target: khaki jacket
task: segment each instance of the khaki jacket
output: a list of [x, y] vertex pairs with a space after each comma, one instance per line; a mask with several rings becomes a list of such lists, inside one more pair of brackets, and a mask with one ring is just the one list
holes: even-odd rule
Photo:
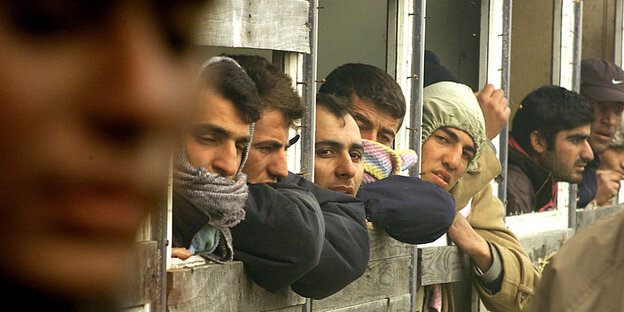
[[501, 172], [500, 164], [493, 149], [487, 147], [479, 160], [477, 169], [468, 172], [461, 178], [459, 183], [450, 192], [456, 200], [456, 209], [458, 210], [466, 206], [471, 198], [471, 210], [467, 219], [477, 233], [496, 247], [501, 257], [504, 273], [500, 291], [493, 295], [479, 283], [475, 276], [473, 276], [473, 284], [487, 308], [492, 311], [524, 311], [532, 297], [534, 290], [540, 279], [540, 272], [533, 264], [522, 247], [517, 237], [507, 227], [504, 222], [505, 208], [503, 204], [493, 193], [492, 188], [489, 182]]
[[589, 311], [624, 311], [624, 208], [612, 214], [604, 217], [589, 226], [585, 227], [561, 247], [545, 267], [541, 284], [531, 305], [530, 311], [550, 312], [559, 311], [563, 312], [568, 311], [582, 312]]

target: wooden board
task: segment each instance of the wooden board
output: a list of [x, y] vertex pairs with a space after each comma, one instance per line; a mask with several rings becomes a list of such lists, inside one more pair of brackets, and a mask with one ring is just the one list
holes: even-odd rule
[[577, 214], [576, 218], [577, 224], [577, 230], [590, 224], [599, 219], [620, 209], [624, 208], [624, 205], [615, 205], [613, 206], [600, 207], [598, 208], [589, 210], [581, 209], [577, 210]]
[[573, 235], [573, 230], [569, 229], [557, 230], [537, 233], [535, 234], [519, 237], [520, 242], [533, 264], [540, 266], [542, 260], [551, 255], [559, 249], [563, 243]]
[[615, 39], [615, 4], [616, 0], [583, 0], [582, 45], [582, 58], [591, 58], [596, 57], [614, 61]]
[[161, 258], [156, 241], [137, 242], [135, 258], [133, 262], [132, 275], [128, 277], [128, 288], [123, 292], [124, 296], [122, 304], [122, 307], [134, 307], [149, 303], [158, 295], [159, 288], [153, 286], [160, 280], [160, 270]]
[[213, 5], [208, 6], [201, 12], [197, 31], [196, 44], [205, 45], [229, 47], [266, 49], [306, 53], [310, 53], [308, 20], [309, 2], [305, 0], [215, 0]]
[[411, 267], [411, 256], [399, 257], [370, 261], [366, 271], [362, 276], [339, 292], [325, 299], [312, 301], [312, 311], [328, 311], [351, 306], [357, 303], [361, 303], [370, 302], [381, 299], [408, 294], [410, 290], [409, 283]]
[[439, 247], [418, 248], [418, 261], [419, 265], [418, 272], [418, 285], [422, 286], [463, 281], [469, 279], [469, 258], [460, 252], [459, 248], [455, 246], [443, 246]]
[[175, 311], [262, 311], [289, 307], [304, 304], [304, 299], [288, 289], [271, 293], [256, 285], [245, 273], [241, 262], [232, 262], [221, 265], [213, 264], [191, 269], [175, 270], [168, 272], [168, 311]]
[[402, 243], [386, 234], [382, 229], [369, 227], [370, 245], [371, 252], [370, 261], [375, 260], [382, 259], [405, 256], [410, 256], [412, 248], [415, 246], [413, 245]]

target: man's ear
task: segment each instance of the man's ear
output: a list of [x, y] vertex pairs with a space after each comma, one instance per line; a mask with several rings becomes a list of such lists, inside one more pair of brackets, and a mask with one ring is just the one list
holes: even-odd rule
[[532, 148], [536, 153], [540, 154], [544, 153], [547, 149], [547, 143], [546, 141], [537, 130], [535, 130], [531, 132], [530, 137], [530, 143]]

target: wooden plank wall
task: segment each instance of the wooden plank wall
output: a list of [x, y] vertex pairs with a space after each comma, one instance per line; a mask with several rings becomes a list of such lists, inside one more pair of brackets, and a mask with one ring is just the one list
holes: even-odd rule
[[196, 43], [200, 45], [206, 45], [226, 47], [251, 48], [275, 50], [305, 53], [310, 53], [308, 20], [309, 2], [305, 0], [214, 0], [214, 4], [206, 7], [201, 14], [197, 31]]
[[[281, 312], [300, 311], [305, 299], [288, 289], [275, 293], [271, 293], [257, 286], [245, 273], [241, 262], [233, 262], [222, 265], [209, 264], [189, 269], [177, 269], [168, 271], [168, 311], [262, 311]], [[339, 292], [322, 300], [311, 300], [311, 311], [404, 311], [409, 309], [411, 297], [409, 287], [412, 257], [411, 252], [412, 246], [401, 243], [389, 237], [385, 232], [373, 228], [369, 231], [371, 239], [371, 257], [366, 272], [357, 280]]]
[[[189, 269], [177, 269], [168, 271], [168, 311], [232, 311], [300, 312], [305, 301], [304, 298], [287, 289], [272, 294], [256, 285], [245, 273], [241, 262], [232, 262], [223, 265], [209, 264]], [[411, 245], [401, 243], [391, 238], [381, 230], [371, 228], [369, 232], [371, 240], [371, 256], [366, 272], [357, 280], [339, 292], [323, 300], [311, 300], [311, 310], [333, 312], [353, 311], [357, 312], [382, 311], [409, 311], [411, 301], [410, 282], [412, 263]], [[470, 259], [455, 246], [418, 248], [418, 286], [422, 294], [422, 287], [433, 284], [454, 283], [469, 284]], [[574, 234], [572, 229], [535, 234], [521, 237], [520, 242], [535, 265], [542, 265], [543, 259], [553, 254], [568, 239]], [[624, 207], [620, 205], [579, 212], [577, 219], [581, 227], [601, 217]], [[145, 253], [154, 252], [155, 246], [146, 246]]]

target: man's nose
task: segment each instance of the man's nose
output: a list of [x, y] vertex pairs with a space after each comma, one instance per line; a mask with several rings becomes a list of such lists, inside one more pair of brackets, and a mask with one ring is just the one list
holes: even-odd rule
[[590, 145], [588, 141], [585, 141], [581, 153], [581, 157], [583, 160], [588, 162], [593, 160], [594, 159], [594, 155]]
[[284, 178], [288, 176], [287, 161], [286, 155], [285, 151], [280, 150], [280, 151], [275, 153], [271, 160], [271, 163], [268, 168], [268, 172], [271, 177], [278, 178]]
[[463, 152], [460, 146], [455, 148], [451, 148], [445, 152], [442, 159], [443, 163], [448, 169], [455, 170], [459, 168], [461, 164], [462, 160], [462, 154]]
[[240, 164], [240, 161], [235, 142], [229, 142], [223, 144], [221, 148], [216, 152], [212, 161], [212, 166], [211, 166], [215, 173], [228, 178], [233, 178], [237, 172]]
[[611, 126], [617, 126], [617, 121], [618, 117], [616, 111], [613, 109], [604, 109], [601, 118], [601, 122], [605, 124], [607, 124]]
[[96, 94], [101, 99], [94, 99], [91, 103], [93, 114], [112, 116], [121, 124], [133, 125], [134, 129], [126, 129], [131, 133], [135, 133], [139, 138], [172, 130], [179, 125], [184, 113], [184, 107], [175, 107], [174, 103], [188, 103], [183, 97], [192, 93], [186, 91], [192, 83], [190, 72], [185, 73], [169, 54], [163, 41], [158, 39], [157, 27], [147, 13], [134, 15], [141, 9], [137, 4], [123, 2], [115, 11], [106, 29], [101, 35], [101, 50], [97, 52], [98, 67], [91, 70], [99, 86], [100, 94]]
[[356, 168], [352, 161], [351, 156], [347, 153], [345, 153], [345, 154], [338, 157], [337, 160], [336, 170], [335, 172], [337, 177], [342, 178], [352, 178], [356, 173]]

